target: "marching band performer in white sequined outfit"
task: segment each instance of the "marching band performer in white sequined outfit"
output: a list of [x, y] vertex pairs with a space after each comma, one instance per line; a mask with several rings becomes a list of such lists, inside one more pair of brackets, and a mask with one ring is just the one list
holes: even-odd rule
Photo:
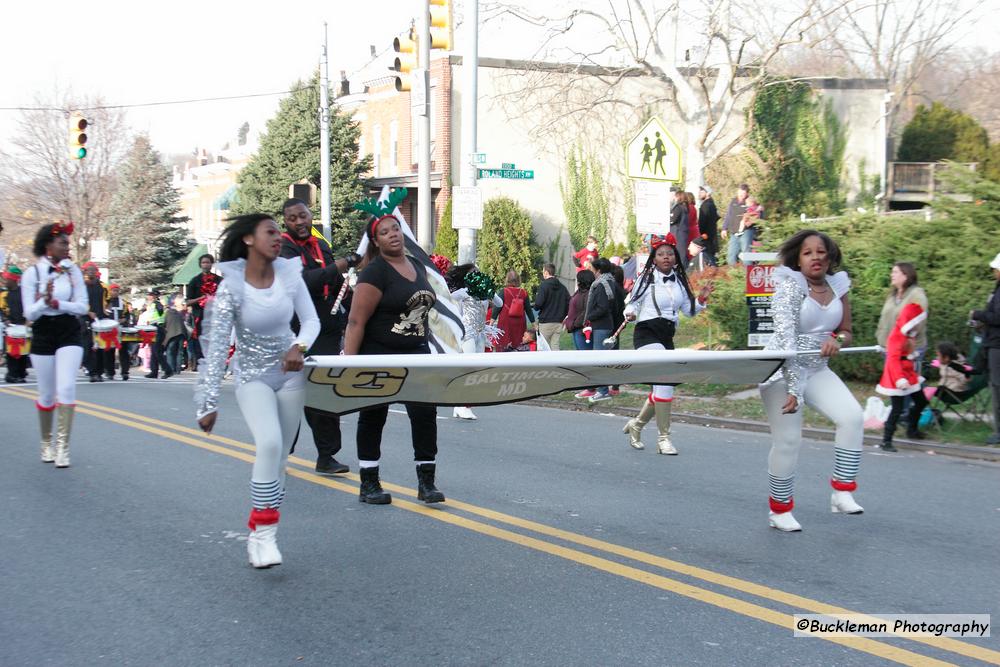
[[820, 351], [820, 355], [799, 355], [788, 360], [781, 370], [760, 386], [773, 441], [768, 463], [770, 486], [770, 526], [786, 532], [800, 531], [801, 526], [792, 515], [794, 478], [802, 437], [802, 406], [808, 404], [835, 423], [835, 465], [832, 479], [831, 510], [836, 513], [859, 514], [864, 510], [853, 498], [863, 442], [863, 415], [861, 407], [844, 383], [828, 366], [828, 359], [851, 341], [851, 311], [847, 295], [851, 282], [845, 271], [835, 272], [841, 261], [840, 251], [835, 242], [826, 235], [813, 230], [802, 230], [785, 241], [779, 251], [779, 265], [774, 272], [775, 290], [772, 305], [774, 332], [766, 350]]
[[[256, 452], [251, 481], [252, 508], [249, 520], [248, 556], [253, 567], [264, 568], [281, 564], [282, 557], [275, 541], [280, 507], [285, 494], [285, 468], [292, 443], [299, 428], [305, 397], [304, 355], [320, 331], [319, 319], [301, 274], [303, 265], [299, 260], [280, 258], [281, 233], [275, 221], [266, 214], [251, 214], [233, 218], [223, 234], [219, 268], [224, 278], [206, 314], [207, 345], [206, 359], [196, 395], [198, 424], [208, 433], [213, 427], [233, 329], [237, 345], [233, 360], [237, 402], [255, 441]], [[301, 326], [297, 337], [291, 329], [292, 314], [298, 317]]]

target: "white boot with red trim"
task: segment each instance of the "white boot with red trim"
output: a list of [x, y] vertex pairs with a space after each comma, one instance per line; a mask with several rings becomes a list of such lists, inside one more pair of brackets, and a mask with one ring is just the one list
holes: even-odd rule
[[256, 509], [252, 510], [248, 524], [251, 531], [247, 541], [247, 547], [250, 564], [255, 568], [263, 569], [282, 564], [282, 556], [276, 544], [276, 537], [277, 527], [280, 516], [278, 510], [273, 508], [269, 508], [261, 510]]
[[801, 526], [794, 517], [791, 512], [794, 506], [793, 498], [789, 498], [786, 502], [780, 502], [769, 496], [770, 513], [769, 514], [769, 526], [785, 532], [798, 532], [802, 530]]
[[831, 485], [834, 490], [831, 496], [831, 511], [834, 513], [857, 514], [863, 513], [864, 508], [857, 503], [852, 496], [857, 487], [856, 481], [845, 482], [831, 478]]

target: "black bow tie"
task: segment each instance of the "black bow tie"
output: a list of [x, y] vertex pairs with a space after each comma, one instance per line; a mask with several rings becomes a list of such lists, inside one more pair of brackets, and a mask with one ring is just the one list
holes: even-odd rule
[[676, 275], [675, 273], [671, 273], [671, 274], [663, 277], [662, 280], [663, 283], [672, 282], [676, 281]]

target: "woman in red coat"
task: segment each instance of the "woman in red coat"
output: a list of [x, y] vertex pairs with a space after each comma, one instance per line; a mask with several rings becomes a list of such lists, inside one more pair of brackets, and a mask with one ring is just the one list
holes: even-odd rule
[[927, 318], [927, 313], [918, 303], [910, 303], [903, 307], [886, 341], [886, 359], [883, 374], [876, 388], [877, 393], [891, 397], [891, 411], [885, 423], [881, 448], [885, 451], [893, 452], [898, 450], [892, 444], [893, 435], [903, 409], [905, 396], [910, 396], [914, 402], [907, 430], [907, 437], [917, 439], [923, 438], [923, 434], [918, 431], [919, 416], [927, 405], [927, 400], [921, 389], [922, 378], [916, 372], [912, 356], [915, 349], [914, 341], [920, 326]]
[[[685, 199], [688, 209], [688, 239], [692, 242], [697, 239], [701, 238], [698, 220], [698, 212], [694, 195], [690, 192], [684, 192]], [[686, 248], [681, 249], [686, 252], [689, 259], [693, 258], [691, 254]]]
[[533, 324], [535, 320], [527, 292], [520, 287], [520, 279], [517, 273], [512, 270], [507, 273], [506, 280], [506, 285], [503, 291], [503, 305], [499, 313], [494, 308], [491, 315], [495, 325], [503, 331], [493, 348], [496, 352], [505, 350], [509, 344], [519, 345], [527, 328], [525, 320], [526, 316]]

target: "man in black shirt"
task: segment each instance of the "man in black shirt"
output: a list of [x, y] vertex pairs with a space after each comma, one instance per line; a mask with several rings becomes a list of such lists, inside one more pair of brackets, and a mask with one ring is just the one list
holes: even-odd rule
[[215, 261], [213, 255], [205, 254], [199, 258], [200, 273], [189, 281], [186, 290], [186, 302], [191, 312], [193, 323], [193, 329], [189, 344], [191, 348], [193, 363], [193, 370], [197, 370], [197, 361], [204, 357], [200, 343], [205, 304], [208, 298], [214, 295], [222, 278], [211, 272]]
[[554, 351], [560, 350], [560, 337], [563, 329], [562, 323], [568, 313], [569, 294], [566, 288], [555, 276], [555, 266], [551, 263], [545, 263], [542, 270], [542, 280], [536, 293], [534, 308], [538, 312], [539, 332], [549, 345], [550, 349]]
[[701, 186], [698, 195], [701, 201], [698, 218], [699, 230], [704, 247], [702, 255], [706, 264], [710, 266], [718, 266], [717, 254], [718, 250], [718, 222], [720, 217], [709, 186]]
[[[336, 313], [331, 311], [344, 282], [343, 272], [355, 265], [360, 258], [356, 254], [336, 260], [328, 243], [312, 234], [312, 214], [305, 202], [291, 197], [283, 204], [283, 215], [286, 231], [283, 235], [280, 257], [299, 258], [303, 264], [303, 279], [308, 289], [321, 324], [321, 331], [309, 351], [309, 355], [338, 355], [341, 350], [341, 341], [346, 321], [346, 299]], [[307, 406], [304, 411], [318, 452], [316, 473], [328, 475], [348, 472], [349, 468], [334, 458], [341, 448], [340, 416]], [[294, 331], [298, 332], [298, 321], [292, 323]]]

